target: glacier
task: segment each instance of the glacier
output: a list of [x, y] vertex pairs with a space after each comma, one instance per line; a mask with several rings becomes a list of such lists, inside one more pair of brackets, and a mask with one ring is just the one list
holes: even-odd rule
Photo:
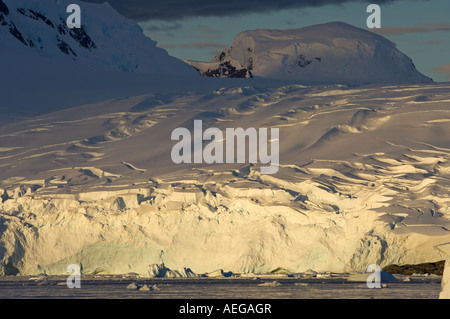
[[[438, 247], [449, 241], [449, 135], [448, 83], [350, 87], [345, 85], [323, 86], [290, 85], [272, 88], [250, 87], [217, 89], [207, 94], [193, 92], [163, 96], [155, 94], [110, 100], [46, 114], [20, 123], [0, 127], [0, 177], [1, 211], [0, 268], [2, 274], [64, 274], [68, 264], [80, 264], [84, 274], [148, 273], [148, 265], [163, 263], [172, 270], [190, 268], [195, 273], [206, 273], [221, 269], [238, 273], [266, 272], [281, 267], [297, 273], [308, 270], [341, 272], [365, 270], [369, 264], [412, 264], [446, 259], [446, 255]], [[239, 164], [197, 164], [175, 165], [170, 160], [172, 130], [177, 127], [190, 127], [195, 119], [202, 119], [212, 126], [224, 129], [230, 125], [280, 128], [280, 169], [276, 175], [261, 175], [259, 165]]]

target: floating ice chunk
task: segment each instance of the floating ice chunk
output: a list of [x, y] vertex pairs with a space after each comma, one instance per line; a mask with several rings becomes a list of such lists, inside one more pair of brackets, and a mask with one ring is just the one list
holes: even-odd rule
[[259, 284], [258, 285], [258, 286], [265, 287], [274, 287], [281, 286], [282, 284], [276, 281], [271, 281], [273, 282], [267, 282]]
[[144, 284], [140, 289], [139, 287], [139, 291], [151, 291], [150, 287], [146, 284]]
[[156, 286], [158, 285], [149, 285], [145, 284], [138, 290], [141, 291], [157, 291], [160, 289]]
[[148, 266], [147, 272], [146, 276], [150, 277], [167, 278], [185, 278], [196, 277], [197, 275], [189, 268], [183, 268], [179, 270], [172, 270], [168, 268], [163, 264], [165, 263], [159, 263], [157, 264], [153, 264]]
[[232, 274], [232, 272], [225, 272], [221, 269], [218, 270], [214, 271], [213, 271], [209, 273], [206, 273], [205, 276], [211, 278], [226, 277], [230, 277]]
[[314, 278], [317, 274], [317, 272], [311, 269], [307, 269], [309, 270], [306, 270], [303, 274], [307, 276], [314, 276]]
[[133, 290], [139, 290], [140, 288], [140, 286], [136, 283], [130, 283], [126, 288], [126, 289]]

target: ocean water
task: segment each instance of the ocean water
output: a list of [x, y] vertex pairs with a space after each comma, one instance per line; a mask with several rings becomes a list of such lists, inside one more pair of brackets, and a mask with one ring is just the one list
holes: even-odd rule
[[[415, 278], [410, 281], [402, 281], [386, 283], [382, 289], [368, 289], [366, 282], [352, 282], [342, 279], [322, 279], [318, 278], [310, 279], [285, 278], [277, 279], [272, 278], [240, 279], [231, 278], [217, 279], [187, 279], [98, 278], [81, 278], [81, 288], [67, 288], [66, 277], [48, 277], [44, 279], [28, 279], [12, 277], [1, 277], [0, 282], [0, 298], [5, 299], [144, 299], [284, 299], [438, 299], [441, 288], [441, 278]], [[127, 288], [131, 283], [135, 283], [139, 286], [146, 285], [158, 288], [152, 291], [134, 290]]]

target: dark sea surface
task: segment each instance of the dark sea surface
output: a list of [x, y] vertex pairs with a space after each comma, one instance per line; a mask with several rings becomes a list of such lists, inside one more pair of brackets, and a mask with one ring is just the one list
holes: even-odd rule
[[[307, 279], [301, 278], [224, 278], [218, 279], [202, 278], [160, 279], [100, 277], [90, 278], [81, 277], [81, 288], [68, 288], [65, 277], [48, 277], [43, 279], [16, 277], [0, 277], [0, 298], [5, 299], [165, 299], [307, 299], [438, 299], [441, 288], [441, 277], [422, 277], [385, 283], [383, 289], [369, 289], [365, 282], [354, 282], [339, 278], [324, 279], [318, 278]], [[135, 284], [135, 289], [130, 289], [130, 284]], [[145, 284], [149, 289], [141, 289]]]

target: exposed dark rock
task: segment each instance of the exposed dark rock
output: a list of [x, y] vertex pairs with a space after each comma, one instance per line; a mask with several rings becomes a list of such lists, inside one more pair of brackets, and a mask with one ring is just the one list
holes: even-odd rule
[[68, 28], [66, 22], [62, 19], [60, 19], [60, 24], [58, 24], [57, 29], [60, 35], [64, 35], [69, 34], [74, 40], [78, 42], [80, 46], [86, 49], [91, 50], [96, 48], [96, 45], [86, 32], [83, 26], [80, 28], [74, 28], [72, 29]]
[[252, 57], [249, 58], [248, 66], [248, 70], [251, 71], [253, 70], [254, 65], [254, 61]]
[[444, 270], [445, 261], [439, 261], [437, 262], [425, 263], [413, 265], [408, 264], [404, 265], [390, 265], [383, 268], [383, 270], [392, 274], [401, 274], [405, 275], [422, 274], [429, 274], [442, 275]]
[[19, 31], [14, 24], [15, 23], [10, 23], [9, 26], [9, 30], [10, 34], [11, 34], [17, 39], [23, 43], [24, 45], [28, 46], [28, 44], [21, 33]]
[[10, 199], [10, 198], [7, 192], [5, 190], [4, 193], [0, 196], [1, 200], [2, 204], [3, 203], [7, 200]]
[[69, 29], [69, 33], [71, 37], [77, 41], [82, 47], [89, 50], [97, 48], [95, 44], [86, 32], [82, 26], [81, 28], [77, 28]]
[[225, 62], [220, 64], [219, 67], [214, 69], [200, 70], [199, 69], [194, 67], [200, 74], [203, 77], [218, 77], [239, 78], [251, 78], [253, 77], [251, 72], [246, 68], [241, 68], [239, 69], [235, 67], [228, 61]]
[[60, 50], [64, 53], [68, 55], [72, 54], [73, 56], [77, 56], [77, 55], [68, 44], [64, 41], [60, 39], [58, 39], [58, 45], [57, 45]]
[[61, 23], [57, 25], [59, 26], [57, 28], [58, 32], [62, 35], [65, 35], [66, 33], [66, 28], [67, 28], [66, 24], [63, 19], [61, 19]]
[[299, 56], [298, 66], [302, 67], [306, 67], [308, 65], [312, 63], [312, 60], [308, 60], [306, 57], [301, 54]]
[[47, 18], [42, 14], [34, 10], [30, 9], [29, 10], [22, 8], [17, 9], [17, 11], [18, 13], [35, 20], [40, 20], [44, 22], [51, 27], [54, 28], [54, 24]]
[[3, 13], [5, 15], [9, 15], [9, 10], [5, 3], [1, 0], [0, 1], [0, 13]]
[[33, 10], [29, 10], [29, 12], [35, 16], [36, 18], [41, 20], [47, 24], [49, 26], [53, 28], [54, 28], [54, 25], [50, 20], [40, 13]]
[[8, 24], [5, 19], [4, 15], [1, 13], [0, 14], [0, 26], [6, 26]]

